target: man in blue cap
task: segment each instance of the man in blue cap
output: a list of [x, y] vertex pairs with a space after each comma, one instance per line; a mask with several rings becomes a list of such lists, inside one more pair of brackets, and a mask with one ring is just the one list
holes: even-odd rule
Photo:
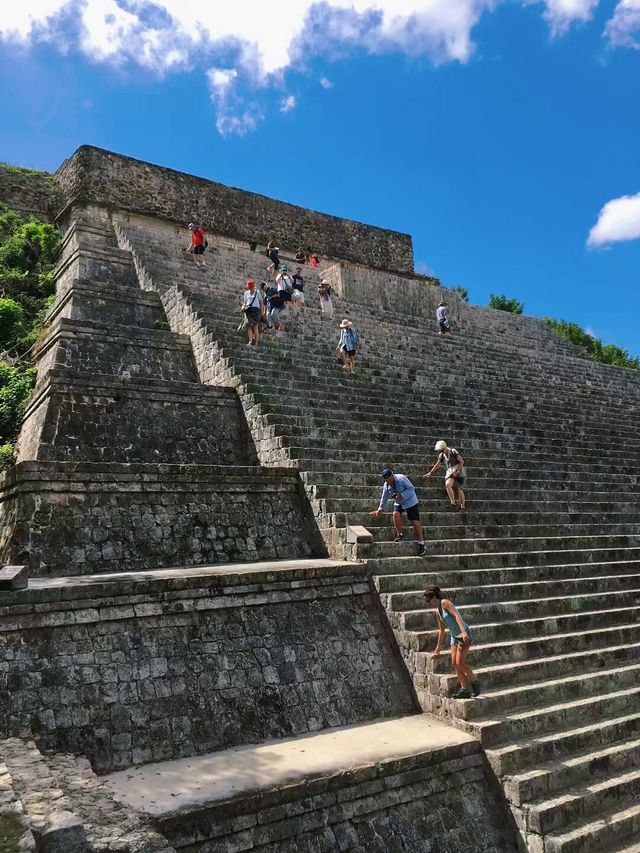
[[383, 511], [389, 498], [393, 497], [394, 501], [393, 510], [393, 519], [396, 532], [395, 542], [400, 542], [404, 540], [402, 514], [405, 512], [412, 525], [418, 548], [418, 556], [425, 556], [426, 552], [422, 525], [419, 520], [419, 504], [415, 488], [409, 478], [401, 474], [396, 474], [389, 468], [385, 468], [381, 474], [384, 484], [378, 509], [369, 514], [378, 517]]

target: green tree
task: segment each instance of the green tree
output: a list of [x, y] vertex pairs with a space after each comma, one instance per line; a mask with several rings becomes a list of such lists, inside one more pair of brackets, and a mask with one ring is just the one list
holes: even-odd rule
[[461, 286], [454, 286], [451, 288], [451, 292], [456, 295], [464, 302], [469, 303], [469, 293], [468, 289]]
[[18, 432], [20, 421], [28, 398], [34, 386], [36, 372], [35, 368], [24, 369], [0, 361], [0, 441], [11, 441]]
[[0, 347], [8, 348], [14, 345], [19, 337], [24, 334], [24, 312], [22, 306], [12, 298], [0, 298]]
[[633, 369], [640, 369], [640, 358], [630, 356], [626, 350], [614, 344], [605, 344], [600, 340], [583, 329], [577, 324], [562, 320], [558, 320], [548, 317], [543, 321], [564, 338], [583, 349], [589, 357], [598, 362], [615, 366], [621, 366]]
[[524, 303], [514, 298], [509, 298], [504, 295], [497, 295], [491, 294], [489, 300], [489, 307], [494, 309], [508, 312], [519, 315], [523, 313], [524, 307]]

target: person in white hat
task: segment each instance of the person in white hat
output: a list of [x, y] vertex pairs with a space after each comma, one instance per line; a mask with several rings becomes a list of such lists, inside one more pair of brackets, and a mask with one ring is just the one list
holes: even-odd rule
[[425, 478], [430, 478], [440, 469], [443, 463], [446, 467], [445, 478], [445, 486], [450, 502], [448, 509], [452, 511], [458, 511], [465, 512], [465, 494], [463, 489], [466, 479], [465, 462], [461, 453], [454, 448], [449, 448], [444, 440], [438, 440], [434, 448], [439, 454], [438, 458], [431, 470], [425, 473]]
[[355, 371], [356, 353], [359, 345], [357, 332], [353, 329], [352, 322], [347, 319], [343, 319], [340, 325], [340, 336], [337, 348], [340, 360], [345, 369], [349, 369], [352, 375]]

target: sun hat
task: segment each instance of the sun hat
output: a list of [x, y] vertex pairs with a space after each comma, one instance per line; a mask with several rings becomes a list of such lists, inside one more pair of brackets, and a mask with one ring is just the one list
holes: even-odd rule
[[445, 441], [443, 440], [438, 440], [435, 445], [434, 450], [442, 452], [447, 446]]
[[392, 469], [388, 468], [386, 468], [382, 471], [381, 475], [382, 479], [385, 479], [392, 475], [393, 473]]
[[246, 286], [255, 286], [256, 282], [252, 279], [248, 279], [246, 282]]
[[286, 264], [282, 264], [279, 266], [279, 270], [282, 271], [286, 271], [288, 270], [288, 266]]
[[441, 301], [438, 307], [446, 307], [446, 303], [443, 301]]
[[340, 328], [346, 328], [351, 327], [352, 323], [351, 321], [347, 319], [343, 319], [340, 325]]

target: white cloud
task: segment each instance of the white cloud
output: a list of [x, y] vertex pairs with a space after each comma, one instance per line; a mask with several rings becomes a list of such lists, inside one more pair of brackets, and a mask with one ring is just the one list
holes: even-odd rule
[[54, 17], [70, 5], [68, 0], [29, 0], [29, 2], [16, 3], [4, 2], [0, 4], [0, 37], [24, 40], [35, 36], [37, 32], [48, 26]]
[[592, 16], [598, 4], [599, 0], [546, 0], [546, 8], [545, 17], [549, 20], [553, 33], [557, 35], [564, 33], [575, 22], [583, 22], [589, 20]]
[[604, 246], [612, 243], [640, 239], [640, 193], [632, 196], [624, 196], [611, 200], [601, 209], [598, 220], [591, 230], [588, 239], [588, 246], [592, 248]]
[[[320, 55], [327, 60], [356, 48], [375, 54], [394, 52], [427, 56], [436, 64], [453, 61], [466, 63], [474, 53], [473, 30], [483, 15], [512, 0], [282, 0], [276, 5], [247, 0], [224, 3], [195, 0], [24, 0], [22, 5], [0, 0], [0, 39], [17, 39], [27, 42], [48, 38], [55, 47], [75, 46], [92, 61], [137, 65], [160, 75], [179, 69], [215, 66], [208, 75], [211, 97], [216, 106], [218, 123], [230, 132], [244, 132], [255, 124], [249, 114], [254, 105], [240, 94], [280, 84], [286, 68], [303, 68], [309, 56]], [[541, 5], [555, 35], [563, 32], [574, 22], [589, 20], [599, 0], [517, 0], [521, 3]], [[620, 0], [611, 26], [611, 41], [620, 40], [623, 29], [629, 33], [629, 10], [634, 11], [640, 0]], [[325, 89], [333, 85], [327, 77], [319, 79]], [[61, 20], [65, 29], [60, 37]]]
[[327, 90], [333, 88], [333, 84], [334, 85], [332, 81], [326, 77], [321, 77], [319, 81], [321, 87]]
[[613, 16], [606, 26], [605, 33], [612, 45], [616, 47], [621, 46], [632, 47], [640, 50], [640, 0], [619, 0]]
[[285, 113], [289, 112], [295, 108], [296, 104], [296, 96], [290, 95], [282, 100], [280, 104], [280, 112]]

